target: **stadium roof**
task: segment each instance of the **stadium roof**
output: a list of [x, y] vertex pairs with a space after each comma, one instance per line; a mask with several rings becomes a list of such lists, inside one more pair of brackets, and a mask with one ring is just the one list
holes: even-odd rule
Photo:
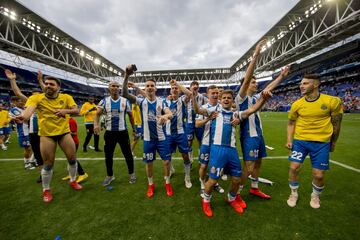
[[[277, 69], [287, 64], [295, 61], [313, 52], [327, 47], [348, 37], [356, 34], [360, 32], [360, 1], [356, 0], [302, 0], [297, 4], [277, 23], [265, 34], [259, 40], [264, 38], [268, 39], [267, 46], [262, 50], [264, 51], [257, 63], [256, 67], [257, 71], [269, 71]], [[256, 45], [256, 42], [252, 47], [231, 66], [231, 71], [235, 72], [240, 70], [244, 70], [250, 61]]]
[[17, 1], [11, 0], [2, 0], [0, 4], [0, 45], [1, 49], [29, 59], [50, 65], [54, 67], [68, 71], [85, 77], [106, 80], [106, 78], [118, 76], [122, 75], [124, 71], [119, 67], [95, 51], [91, 49], [72, 37]]
[[[259, 73], [271, 72], [285, 65], [296, 61], [310, 54], [356, 34], [360, 32], [360, 1], [356, 0], [302, 0], [297, 3], [288, 13], [265, 34], [260, 39], [267, 38], [268, 42], [257, 62], [255, 70]], [[11, 0], [2, 0], [0, 8], [0, 49], [83, 76], [108, 81], [110, 77], [122, 76], [123, 70], [93, 50], [89, 48], [18, 2]], [[144, 82], [146, 78], [152, 78], [166, 86], [168, 79], [177, 79], [181, 81], [191, 81], [196, 80], [204, 84], [213, 83], [236, 83], [243, 73], [251, 59], [256, 43], [229, 68], [193, 69], [146, 71], [137, 72], [131, 79], [136, 82]]]

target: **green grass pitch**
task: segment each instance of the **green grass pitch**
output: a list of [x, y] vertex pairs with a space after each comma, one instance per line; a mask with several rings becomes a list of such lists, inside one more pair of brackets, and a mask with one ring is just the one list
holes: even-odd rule
[[[172, 160], [177, 173], [171, 179], [175, 195], [170, 198], [166, 196], [162, 181], [162, 169], [161, 160], [156, 160], [154, 178], [156, 188], [154, 197], [150, 200], [146, 196], [147, 181], [144, 169], [144, 163], [140, 160], [142, 144], [137, 145], [135, 168], [138, 180], [134, 185], [129, 185], [125, 161], [114, 161], [114, 172], [116, 179], [112, 185], [114, 190], [108, 191], [100, 185], [106, 174], [103, 153], [96, 153], [91, 150], [84, 154], [79, 147], [78, 157], [89, 177], [83, 184], [83, 191], [76, 192], [60, 179], [66, 175], [66, 161], [56, 161], [53, 179], [51, 184], [54, 200], [48, 204], [42, 203], [41, 186], [35, 182], [39, 174], [38, 170], [23, 170], [22, 151], [18, 146], [14, 131], [8, 151], [0, 151], [0, 239], [54, 239], [59, 236], [64, 239], [206, 239], [360, 239], [360, 173], [331, 163], [331, 169], [326, 174], [326, 186], [321, 198], [321, 209], [314, 210], [309, 205], [311, 189], [311, 170], [308, 158], [301, 171], [298, 207], [292, 208], [287, 207], [286, 200], [290, 192], [288, 185], [288, 162], [285, 157], [288, 153], [285, 147], [287, 118], [285, 113], [262, 113], [263, 126], [266, 144], [276, 149], [267, 152], [270, 157], [280, 157], [263, 160], [262, 176], [275, 182], [274, 186], [260, 185], [263, 191], [271, 195], [272, 200], [261, 200], [248, 194], [248, 184], [241, 194], [249, 206], [243, 215], [238, 215], [224, 201], [226, 196], [217, 193], [213, 193], [212, 204], [214, 215], [210, 220], [202, 212], [197, 168], [199, 164], [195, 160], [191, 176], [194, 187], [186, 189], [183, 182], [183, 165], [181, 160]], [[336, 151], [330, 155], [332, 160], [360, 169], [360, 114], [345, 114], [343, 121], [341, 132]], [[85, 128], [82, 123], [82, 118], [77, 118], [80, 142], [84, 140]], [[220, 184], [227, 190], [229, 182], [220, 180]], [[118, 146], [114, 157], [122, 157]], [[57, 157], [65, 157], [58, 148]], [[86, 158], [100, 158], [101, 160], [86, 160]], [[101, 135], [101, 147], [104, 140]]]

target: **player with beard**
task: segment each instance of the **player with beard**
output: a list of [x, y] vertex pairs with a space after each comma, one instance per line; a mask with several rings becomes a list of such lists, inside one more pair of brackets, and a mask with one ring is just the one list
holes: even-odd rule
[[153, 162], [155, 159], [157, 151], [163, 161], [164, 175], [164, 182], [166, 193], [169, 197], [173, 195], [173, 191], [170, 182], [170, 169], [171, 153], [168, 142], [166, 138], [165, 122], [173, 118], [173, 114], [167, 106], [165, 100], [156, 97], [156, 82], [152, 79], [148, 79], [145, 83], [145, 88], [146, 98], [140, 98], [133, 95], [128, 92], [128, 78], [136, 69], [136, 65], [130, 65], [126, 67], [123, 85], [123, 96], [129, 100], [133, 104], [135, 103], [139, 105], [141, 113], [143, 130], [143, 139], [144, 147], [143, 160], [146, 164], [146, 172], [148, 180], [148, 184], [147, 197], [153, 197], [155, 189], [155, 185], [153, 179]]
[[315, 209], [320, 208], [320, 195], [324, 189], [325, 185], [324, 175], [325, 171], [329, 169], [329, 153], [334, 151], [340, 132], [341, 122], [343, 114], [343, 106], [340, 98], [320, 93], [319, 91], [320, 79], [318, 75], [314, 74], [305, 74], [300, 84], [300, 89], [303, 97], [293, 103], [288, 114], [289, 119], [287, 129], [287, 142], [286, 146], [291, 152], [289, 159], [290, 163], [289, 172], [289, 186], [292, 191], [286, 203], [291, 207], [295, 207], [298, 200], [298, 195], [299, 181], [298, 176], [303, 162], [309, 153], [312, 165], [312, 191], [311, 195], [310, 206]]
[[42, 177], [43, 195], [43, 201], [48, 202], [52, 201], [53, 197], [50, 190], [50, 185], [53, 173], [53, 167], [55, 159], [56, 148], [58, 144], [68, 160], [68, 167], [70, 178], [70, 186], [74, 189], [79, 191], [83, 187], [76, 182], [76, 176], [77, 168], [75, 144], [70, 134], [69, 123], [70, 114], [78, 114], [78, 109], [74, 100], [70, 95], [59, 93], [61, 86], [60, 80], [51, 76], [46, 76], [44, 81], [45, 89], [45, 93], [34, 95], [29, 97], [26, 103], [26, 109], [18, 116], [13, 119], [17, 122], [21, 122], [28, 121], [33, 113], [37, 110], [39, 125], [40, 147], [41, 154], [43, 158], [44, 164], [41, 173]]

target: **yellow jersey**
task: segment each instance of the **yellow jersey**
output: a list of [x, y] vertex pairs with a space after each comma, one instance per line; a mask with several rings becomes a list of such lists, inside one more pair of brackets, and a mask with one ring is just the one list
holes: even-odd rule
[[139, 126], [141, 126], [142, 122], [140, 110], [140, 107], [136, 104], [132, 104], [132, 113], [134, 121], [134, 125]]
[[38, 136], [55, 136], [64, 134], [70, 132], [69, 125], [69, 121], [70, 117], [68, 114], [64, 117], [59, 117], [55, 115], [55, 111], [59, 109], [69, 109], [77, 105], [74, 100], [69, 94], [59, 94], [57, 98], [53, 99], [46, 97], [44, 93], [40, 93], [29, 97], [26, 103], [25, 107], [31, 106], [35, 107], [37, 110], [39, 129]]
[[0, 110], [0, 128], [7, 127], [9, 126], [10, 118], [10, 116], [8, 110]]
[[288, 119], [295, 121], [295, 128], [294, 139], [308, 141], [329, 142], [333, 133], [333, 126], [331, 122], [331, 117], [343, 113], [343, 106], [340, 98], [324, 94], [320, 94], [318, 98], [314, 101], [310, 102], [303, 97], [299, 99], [293, 103], [290, 110], [288, 114]]
[[85, 124], [94, 123], [94, 118], [96, 114], [96, 105], [95, 103], [85, 102], [82, 106], [80, 110], [80, 115], [84, 115], [84, 122]]

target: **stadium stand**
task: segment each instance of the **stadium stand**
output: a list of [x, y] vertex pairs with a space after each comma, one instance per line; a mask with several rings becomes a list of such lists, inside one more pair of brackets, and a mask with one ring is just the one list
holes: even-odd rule
[[[298, 64], [294, 65], [292, 72], [278, 87], [274, 92], [275, 96], [265, 105], [265, 110], [272, 111], [288, 111], [292, 102], [300, 97], [299, 83], [305, 73], [316, 73], [320, 75], [321, 79], [321, 92], [327, 94], [341, 97], [344, 104], [345, 111], [350, 112], [360, 112], [360, 84], [359, 80], [360, 74], [360, 40], [355, 40], [339, 47]], [[277, 78], [277, 74], [273, 74], [273, 78]]]
[[[35, 88], [39, 88], [39, 85], [37, 81], [37, 73], [22, 69], [11, 66], [0, 64], [0, 99], [7, 101], [13, 94], [10, 88], [10, 84], [8, 80], [5, 75], [4, 70], [9, 69], [17, 74], [17, 82], [25, 95], [30, 95], [32, 90]], [[107, 88], [93, 87], [87, 85], [70, 81], [69, 80], [61, 79], [62, 87], [62, 92], [72, 95], [77, 103], [81, 103], [89, 97], [87, 96], [94, 96], [95, 98], [100, 100], [107, 92]]]

